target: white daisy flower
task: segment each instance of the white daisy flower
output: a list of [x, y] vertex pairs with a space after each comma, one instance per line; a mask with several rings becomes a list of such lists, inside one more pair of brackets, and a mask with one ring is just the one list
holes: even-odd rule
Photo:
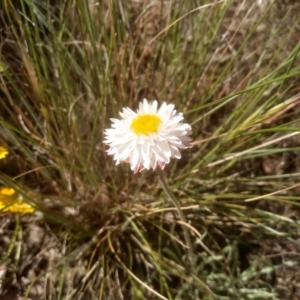
[[183, 117], [182, 113], [177, 113], [173, 104], [162, 103], [161, 107], [157, 109], [158, 104], [156, 100], [150, 104], [145, 98], [139, 105], [137, 113], [133, 112], [130, 108], [124, 108], [120, 115], [123, 119], [111, 119], [112, 123], [112, 128], [105, 130], [105, 138], [104, 143], [111, 147], [106, 151], [110, 155], [114, 155], [114, 159], [118, 165], [122, 161], [130, 163], [131, 169], [136, 173], [145, 169], [149, 170], [151, 167], [154, 171], [158, 165], [162, 170], [166, 164], [170, 162], [170, 158], [181, 158], [179, 150], [191, 147], [190, 141], [192, 140], [189, 136], [192, 132], [191, 126], [185, 123], [182, 123]]

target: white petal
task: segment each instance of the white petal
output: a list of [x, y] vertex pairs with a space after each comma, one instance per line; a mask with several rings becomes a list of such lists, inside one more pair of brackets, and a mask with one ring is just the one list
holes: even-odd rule
[[[191, 126], [183, 122], [183, 117], [182, 113], [177, 113], [173, 104], [162, 103], [161, 107], [158, 110], [158, 104], [156, 100], [150, 103], [145, 99], [139, 103], [139, 108], [137, 113], [133, 112], [130, 108], [126, 107], [119, 113], [122, 118], [122, 120], [111, 118], [112, 126], [104, 131], [105, 138], [103, 142], [109, 146], [107, 154], [112, 155], [117, 164], [123, 161], [129, 163], [132, 170], [136, 173], [144, 169], [151, 169], [155, 170], [159, 166], [162, 170], [171, 158], [181, 159], [179, 149], [184, 149], [191, 146], [191, 140], [190, 136], [192, 132]], [[154, 114], [161, 118], [163, 122], [159, 128], [159, 132], [148, 136], [135, 134], [131, 129], [132, 120], [142, 114]]]
[[156, 100], [155, 99], [150, 107], [149, 113], [154, 114], [158, 113], [157, 112], [157, 108], [158, 104]]

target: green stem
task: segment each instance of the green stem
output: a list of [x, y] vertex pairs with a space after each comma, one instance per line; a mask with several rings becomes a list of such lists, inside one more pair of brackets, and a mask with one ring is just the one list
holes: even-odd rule
[[182, 223], [182, 227], [184, 235], [185, 242], [188, 248], [187, 251], [188, 264], [187, 269], [188, 272], [192, 281], [193, 282], [202, 287], [205, 292], [210, 295], [213, 299], [217, 300], [217, 297], [204, 282], [201, 281], [196, 272], [195, 269], [196, 260], [194, 259], [194, 255], [192, 243], [191, 241], [189, 232], [187, 228], [183, 223], [187, 224], [187, 222], [185, 216], [182, 211], [180, 205], [180, 203], [175, 196], [169, 187], [166, 181], [163, 171], [158, 167], [156, 170], [164, 189], [167, 194], [171, 199], [178, 212], [180, 218]]
[[[163, 171], [159, 168], [156, 169], [157, 172], [164, 189], [167, 194], [171, 199], [178, 212], [180, 219], [182, 223], [187, 223], [185, 216], [181, 209], [179, 201], [177, 199], [169, 187], [166, 181]], [[189, 232], [186, 226], [182, 224], [182, 226], [185, 242], [188, 249], [187, 250], [187, 256], [189, 263], [189, 271], [193, 273], [194, 274], [196, 274], [195, 271], [194, 267], [195, 265], [193, 249], [192, 243], [191, 241]]]

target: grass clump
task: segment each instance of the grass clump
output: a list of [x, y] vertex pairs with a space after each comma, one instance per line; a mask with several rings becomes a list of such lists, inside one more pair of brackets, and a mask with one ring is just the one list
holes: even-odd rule
[[[299, 220], [298, 208], [299, 188], [299, 100], [297, 83], [299, 79], [298, 4], [288, 0], [285, 7], [273, 1], [174, 1], [99, 1], [36, 1], [22, 0], [17, 3], [5, 0], [2, 5], [1, 24], [0, 89], [1, 96], [0, 145], [8, 149], [10, 154], [1, 162], [1, 184], [16, 189], [29, 204], [37, 205], [39, 211], [31, 215], [1, 214], [1, 228], [4, 234], [0, 244], [3, 270], [0, 289], [3, 296], [52, 299], [297, 299], [298, 258]], [[184, 152], [181, 160], [174, 161], [166, 167], [167, 180], [180, 203], [187, 222], [182, 224], [176, 210], [164, 192], [155, 173], [149, 172], [134, 175], [125, 163], [117, 167], [105, 153], [103, 130], [124, 106], [135, 109], [142, 97], [175, 104], [177, 110], [185, 113], [185, 121], [193, 126], [194, 147]], [[183, 225], [189, 229], [194, 251], [196, 276], [192, 278], [186, 268], [187, 261]]]

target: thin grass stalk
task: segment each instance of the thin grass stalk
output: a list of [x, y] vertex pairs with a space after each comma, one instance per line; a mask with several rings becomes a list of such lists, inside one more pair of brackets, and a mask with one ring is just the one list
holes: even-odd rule
[[[187, 223], [185, 216], [183, 213], [179, 202], [168, 185], [165, 178], [163, 171], [159, 168], [157, 168], [156, 171], [159, 177], [165, 191], [168, 196], [169, 196], [177, 210], [179, 215], [182, 222], [183, 223]], [[192, 243], [190, 237], [189, 232], [185, 225], [182, 225], [182, 227], [186, 244], [188, 249], [187, 253], [187, 257], [189, 262], [189, 265], [187, 271], [196, 274], [194, 267], [195, 263], [195, 262]]]

